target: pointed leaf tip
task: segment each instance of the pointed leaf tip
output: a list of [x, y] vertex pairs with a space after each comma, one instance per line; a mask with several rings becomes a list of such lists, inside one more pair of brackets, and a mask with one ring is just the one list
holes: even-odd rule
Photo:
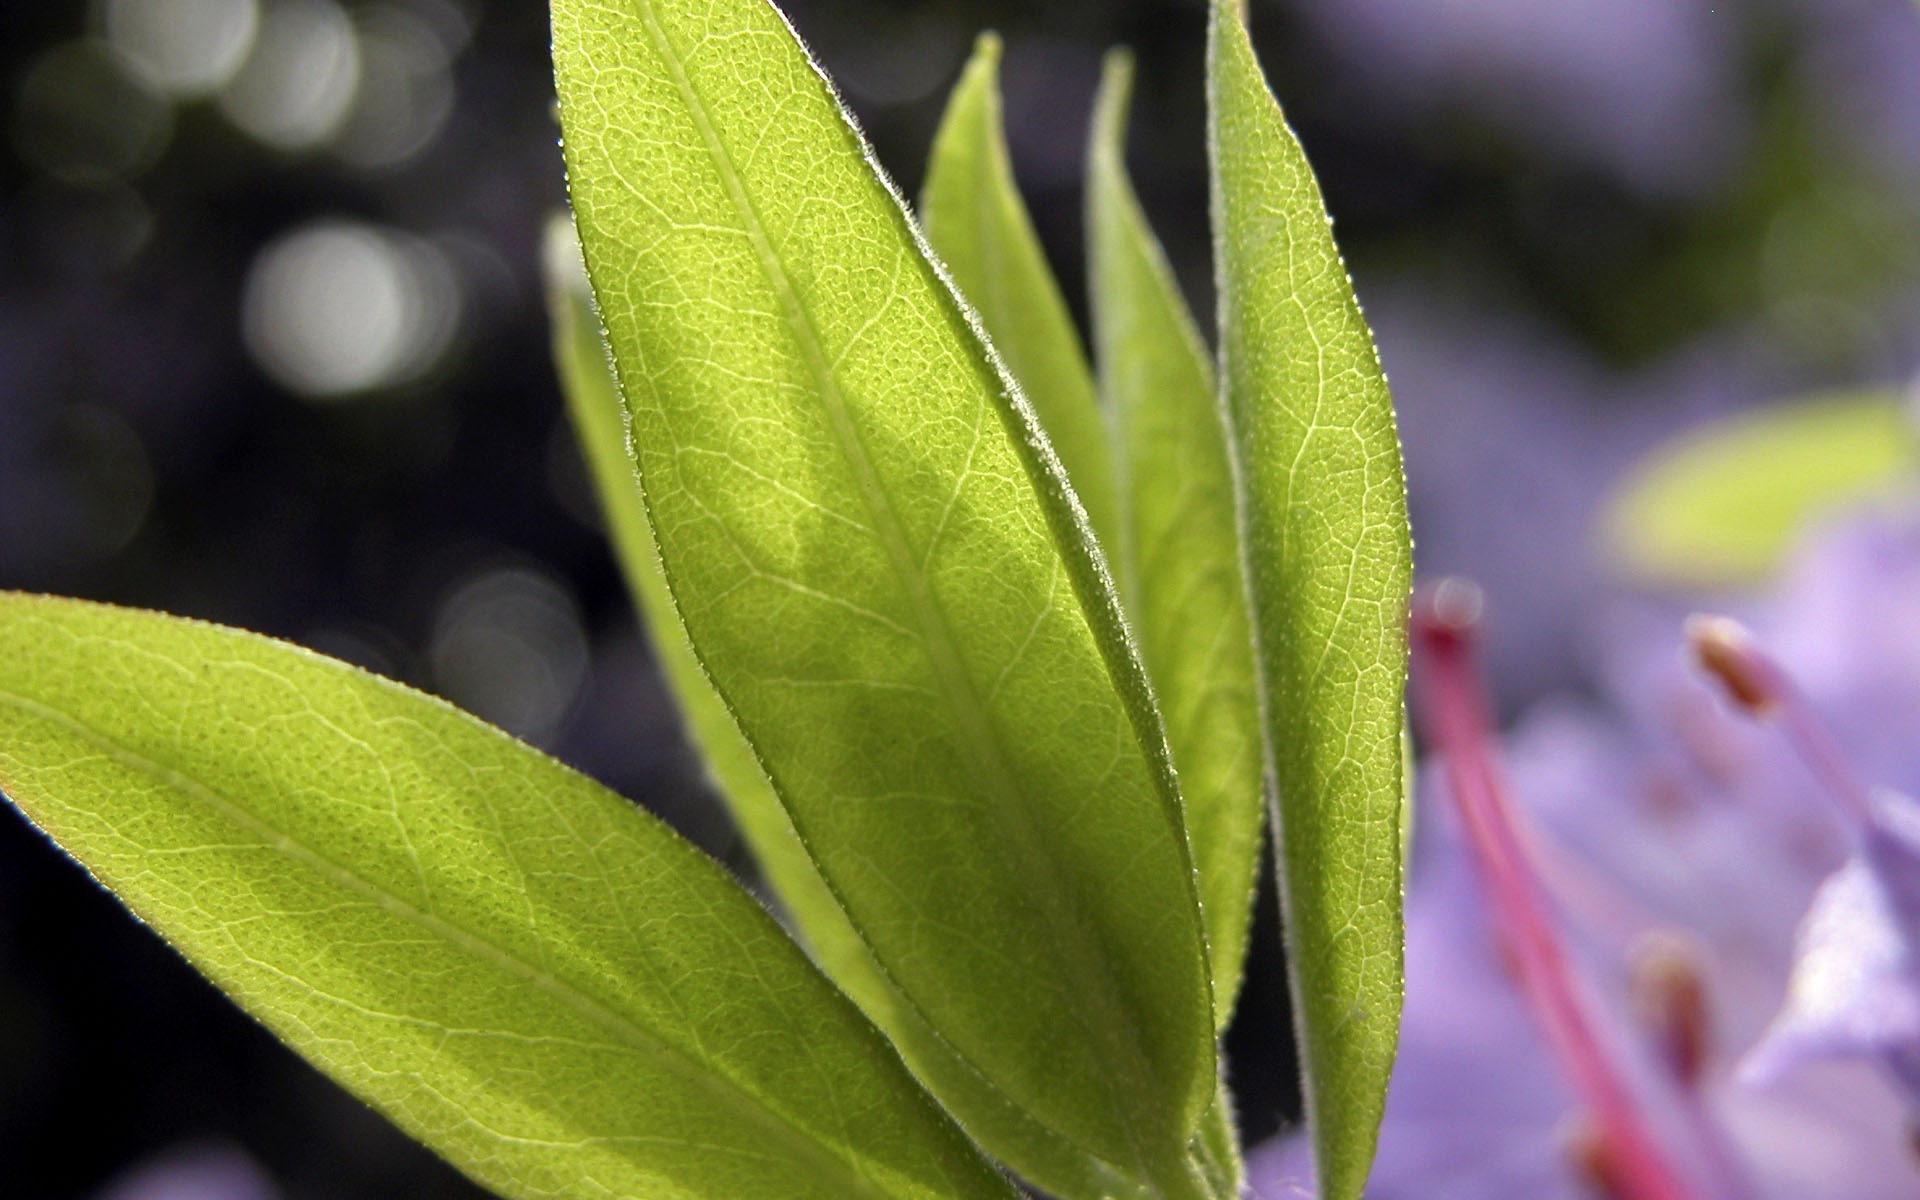
[[1117, 533], [1118, 498], [1108, 431], [1097, 402], [1095, 384], [1071, 315], [1018, 189], [1006, 140], [1000, 84], [1001, 40], [984, 32], [953, 91], [932, 148], [919, 211], [929, 241], [1033, 407], [1102, 546], [1111, 554]]

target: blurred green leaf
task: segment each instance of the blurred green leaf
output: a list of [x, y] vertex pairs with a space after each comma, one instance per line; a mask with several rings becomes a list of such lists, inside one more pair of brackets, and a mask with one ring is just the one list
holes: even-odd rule
[[507, 1197], [1010, 1197], [1009, 1189], [920, 1090], [879, 1036], [724, 872], [653, 819], [604, 789], [445, 703], [289, 645], [202, 623], [72, 601], [0, 593], [0, 787], [33, 821], [222, 988], [307, 1058], [477, 1180]]
[[899, 999], [946, 1044], [948, 1058], [915, 1057], [915, 1067], [987, 1148], [1038, 1180], [1068, 1152], [1168, 1197], [1200, 1194], [1186, 1143], [1212, 1098], [1215, 1056], [1204, 940], [1174, 783], [1151, 700], [1090, 541], [1032, 412], [993, 363], [846, 114], [776, 11], [755, 0], [678, 5], [639, 0], [619, 6], [556, 4], [555, 53], [571, 190], [589, 271], [629, 412], [639, 475], [664, 570], [692, 647], [771, 779], [800, 837]]
[[1097, 403], [1095, 385], [1072, 320], [1015, 183], [1005, 139], [998, 76], [1002, 45], [997, 35], [984, 34], [955, 86], [931, 151], [919, 213], [928, 239], [963, 295], [975, 308], [985, 329], [1038, 415], [1102, 544], [1111, 555], [1118, 530], [1118, 506], [1109, 433]]
[[1659, 448], [1631, 471], [1610, 502], [1603, 524], [1608, 557], [1624, 572], [1644, 582], [1702, 588], [1758, 582], [1778, 564], [1810, 522], [1825, 513], [1913, 483], [1920, 461], [1920, 440], [1907, 399], [1889, 390], [1822, 395], [1765, 411], [1741, 414], [1710, 423]]
[[1260, 719], [1245, 588], [1239, 556], [1232, 476], [1213, 375], [1204, 346], [1125, 172], [1123, 143], [1132, 72], [1130, 57], [1116, 51], [1108, 60], [1091, 130], [1087, 192], [1091, 297], [1102, 394], [1116, 430], [1124, 481], [1124, 524], [1115, 555], [1123, 595], [1166, 721], [1168, 741], [1178, 768], [1209, 937], [1217, 1020], [1225, 1026], [1242, 976], [1265, 810]]
[[1311, 171], [1260, 70], [1236, 3], [1214, 0], [1209, 38], [1208, 69], [1213, 214], [1221, 298], [1221, 348], [1271, 757], [1278, 790], [1281, 879], [1305, 1081], [1305, 1101], [1323, 1196], [1341, 1200], [1360, 1196], [1369, 1170], [1397, 1038], [1403, 980], [1399, 825], [1404, 787], [1401, 761], [1410, 550], [1400, 458], [1389, 394]]

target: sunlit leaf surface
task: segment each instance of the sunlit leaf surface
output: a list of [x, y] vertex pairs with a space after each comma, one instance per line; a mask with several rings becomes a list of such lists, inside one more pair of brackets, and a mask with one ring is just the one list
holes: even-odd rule
[[900, 200], [865, 158], [865, 146], [776, 11], [756, 0], [679, 4], [556, 4], [555, 47], [571, 190], [589, 271], [628, 407], [638, 470], [666, 577], [693, 648], [785, 803], [794, 826], [904, 1007], [940, 1037], [946, 1058], [907, 1051], [938, 1094], [991, 1150], [1038, 1179], [1065, 1151], [1171, 1196], [1196, 1192], [1186, 1144], [1213, 1092], [1214, 1052], [1206, 957], [1182, 823], [1156, 715], [1087, 536], [1029, 407], [1015, 398], [922, 249]]
[[582, 447], [618, 561], [659, 664], [671, 688], [688, 731], [749, 848], [821, 967], [867, 1011], [883, 1014], [891, 1010], [890, 993], [844, 913], [820, 877], [764, 773], [688, 646], [659, 566], [629, 448], [626, 411], [621, 402], [591, 304], [577, 241], [569, 221], [549, 230], [549, 298], [554, 326], [555, 358], [572, 425]]
[[79, 602], [0, 593], [0, 787], [32, 820], [230, 995], [311, 1061], [483, 1184], [513, 1198], [601, 1197], [1008, 1197], [1011, 1193], [911, 1079], [882, 1038], [721, 869], [630, 803], [445, 703], [292, 646], [216, 626]]
[[1388, 391], [1310, 170], [1262, 75], [1234, 0], [1215, 0], [1209, 39], [1210, 145], [1223, 364], [1272, 763], [1279, 797], [1282, 890], [1305, 1077], [1306, 1103], [1324, 1195], [1337, 1200], [1359, 1197], [1368, 1173], [1396, 1041], [1403, 980], [1400, 865], [1401, 739], [1410, 553], [1400, 458]]

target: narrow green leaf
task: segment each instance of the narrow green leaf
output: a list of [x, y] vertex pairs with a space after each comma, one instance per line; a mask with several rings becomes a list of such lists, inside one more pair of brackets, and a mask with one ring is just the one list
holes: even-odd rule
[[[898, 997], [951, 1051], [914, 1066], [986, 1147], [1035, 1179], [1064, 1146], [1170, 1196], [1196, 1194], [1185, 1147], [1211, 1097], [1215, 1061], [1205, 948], [1178, 802], [1155, 711], [1086, 530], [1030, 409], [997, 368], [847, 116], [776, 10], [757, 0], [562, 2], [554, 5], [555, 52], [571, 190], [589, 271], [630, 416], [638, 473], [667, 580], [693, 649], [773, 782], [796, 831]], [[1051, 1140], [1044, 1147], [1007, 1131], [1024, 1121]]]
[[1225, 1026], [1241, 979], [1265, 813], [1260, 715], [1235, 515], [1232, 474], [1211, 366], [1170, 269], [1134, 194], [1124, 166], [1125, 125], [1132, 70], [1129, 56], [1117, 51], [1108, 58], [1092, 126], [1087, 192], [1091, 297], [1102, 394], [1116, 431], [1125, 486], [1117, 575], [1166, 721], [1167, 737], [1178, 768], [1209, 937], [1217, 1020]]
[[1305, 1075], [1305, 1097], [1323, 1195], [1339, 1200], [1360, 1196], [1369, 1169], [1395, 1047], [1403, 982], [1399, 821], [1402, 795], [1401, 738], [1410, 560], [1404, 485], [1389, 393], [1310, 170], [1269, 89], [1233, 0], [1215, 0], [1210, 23], [1208, 73], [1212, 201], [1220, 291], [1221, 353], [1272, 767], [1277, 784], [1282, 888]]
[[1017, 188], [1005, 139], [998, 75], [1002, 44], [996, 34], [984, 33], [953, 91], [931, 151], [919, 212], [928, 239], [1030, 401], [1102, 543], [1111, 555], [1118, 531], [1118, 503], [1109, 433], [1096, 401], [1095, 386], [1072, 319]]
[[1604, 529], [1609, 556], [1625, 572], [1645, 582], [1700, 588], [1756, 582], [1774, 568], [1812, 521], [1826, 512], [1910, 485], [1920, 464], [1920, 441], [1908, 398], [1884, 390], [1816, 396], [1766, 411], [1741, 414], [1710, 424], [1656, 450], [1632, 471], [1608, 507]]
[[510, 1198], [606, 1197], [1010, 1197], [1010, 1190], [920, 1090], [883, 1040], [719, 867], [621, 798], [449, 705], [295, 647], [198, 622], [65, 600], [0, 593], [0, 788], [40, 827], [222, 988], [308, 1059], [483, 1184]]

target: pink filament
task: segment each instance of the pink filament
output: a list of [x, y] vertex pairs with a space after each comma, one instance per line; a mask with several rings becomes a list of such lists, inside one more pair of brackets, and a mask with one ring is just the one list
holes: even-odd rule
[[1488, 891], [1523, 991], [1606, 1148], [1606, 1182], [1622, 1200], [1688, 1200], [1692, 1193], [1659, 1151], [1643, 1122], [1640, 1108], [1606, 1049], [1576, 984], [1569, 959], [1532, 874], [1511, 817], [1509, 789], [1490, 748], [1492, 721], [1476, 667], [1474, 628], [1478, 604], [1460, 604], [1465, 585], [1448, 582], [1417, 597], [1411, 631], [1416, 663], [1415, 712], [1428, 742], [1444, 754], [1450, 792]]

